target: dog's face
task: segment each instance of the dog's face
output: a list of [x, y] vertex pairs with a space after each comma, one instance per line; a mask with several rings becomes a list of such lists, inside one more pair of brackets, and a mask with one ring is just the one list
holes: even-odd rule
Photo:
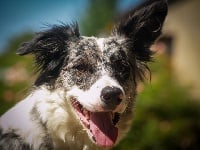
[[[91, 95], [86, 95], [89, 96], [87, 100], [79, 100], [88, 110], [93, 111], [99, 111], [114, 110], [117, 105], [122, 103], [125, 104], [124, 100], [126, 95], [124, 91], [128, 91], [132, 86], [135, 90], [135, 78], [134, 76], [136, 71], [134, 59], [131, 58], [135, 56], [130, 55], [126, 46], [126, 41], [122, 39], [118, 39], [115, 37], [104, 38], [84, 37], [79, 37], [75, 43], [78, 44], [69, 44], [70, 48], [69, 52], [68, 59], [63, 68], [57, 81], [59, 87], [65, 87], [70, 95], [74, 89], [78, 97], [82, 96], [90, 92]], [[89, 100], [92, 96], [94, 100]], [[84, 92], [81, 96], [81, 91]], [[112, 101], [112, 97], [114, 98]]]
[[118, 130], [116, 126], [119, 120], [120, 114], [124, 112], [129, 104], [129, 102], [133, 101], [135, 86], [135, 77], [134, 77], [136, 70], [135, 66], [134, 55], [130, 54], [127, 48], [127, 41], [116, 37], [103, 38], [85, 37], [80, 37], [73, 40], [73, 42], [69, 44], [68, 58], [63, 68], [57, 81], [58, 87], [65, 87], [67, 90], [68, 101], [72, 104], [72, 107], [80, 121], [87, 130], [86, 130], [90, 138], [97, 144], [101, 146], [112, 146], [116, 142], [118, 134]]
[[165, 0], [158, 1], [154, 0], [150, 0], [140, 6], [133, 11], [128, 13], [121, 21], [116, 24], [110, 37], [104, 38], [88, 37], [80, 36], [79, 33], [77, 24], [68, 25], [54, 26], [50, 29], [40, 33], [30, 42], [25, 44], [19, 49], [18, 54], [23, 55], [30, 53], [34, 53], [40, 73], [35, 83], [36, 86], [40, 86], [45, 84], [52, 88], [57, 88], [64, 89], [66, 92], [68, 102], [77, 118], [77, 122], [81, 124], [86, 130], [90, 139], [99, 146], [110, 146], [114, 145], [121, 135], [127, 131], [127, 126], [131, 119], [132, 109], [136, 93], [136, 82], [141, 78], [147, 67], [145, 63], [151, 60], [151, 53], [149, 49], [151, 45], [161, 33], [161, 28], [167, 12], [167, 5]]

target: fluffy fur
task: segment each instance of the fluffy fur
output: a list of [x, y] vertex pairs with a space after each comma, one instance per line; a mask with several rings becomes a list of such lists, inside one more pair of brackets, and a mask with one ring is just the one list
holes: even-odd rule
[[34, 84], [33, 89], [29, 96], [20, 102], [0, 117], [0, 149], [4, 150], [11, 149], [31, 150], [46, 149], [50, 150], [57, 149], [79, 150], [80, 149], [107, 149], [112, 147], [120, 141], [125, 136], [129, 129], [133, 118], [133, 107], [135, 99], [137, 82], [144, 76], [144, 73], [147, 69], [146, 63], [150, 61], [152, 54], [149, 48], [156, 39], [161, 33], [163, 22], [167, 13], [167, 4], [165, 0], [149, 0], [128, 13], [116, 24], [110, 37], [102, 38], [80, 36], [77, 23], [66, 25], [55, 26], [47, 30], [36, 35], [32, 41], [23, 44], [16, 54], [20, 55], [33, 54], [35, 57], [35, 61], [39, 74]]

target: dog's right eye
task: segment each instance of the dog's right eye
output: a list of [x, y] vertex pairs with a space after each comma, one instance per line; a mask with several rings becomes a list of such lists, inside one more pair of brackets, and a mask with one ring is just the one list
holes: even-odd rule
[[73, 69], [76, 69], [80, 71], [86, 71], [87, 69], [87, 65], [85, 64], [77, 64], [79, 65], [75, 65], [74, 64]]

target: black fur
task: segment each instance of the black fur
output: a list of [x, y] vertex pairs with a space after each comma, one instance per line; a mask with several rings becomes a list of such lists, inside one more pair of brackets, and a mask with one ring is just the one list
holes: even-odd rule
[[152, 53], [149, 49], [149, 48], [156, 39], [160, 36], [164, 20], [167, 14], [167, 8], [168, 10], [167, 1], [165, 0], [147, 0], [147, 1], [139, 6], [135, 9], [127, 13], [126, 15], [122, 16], [121, 22], [120, 22], [115, 26], [114, 33], [127, 38], [130, 40], [130, 45], [129, 43], [130, 48], [135, 55], [136, 53], [136, 58], [141, 61], [147, 62], [151, 60]]
[[36, 63], [37, 66], [40, 73], [35, 83], [36, 86], [42, 85], [42, 84], [55, 81], [54, 79], [58, 77], [60, 70], [68, 52], [68, 46], [67, 44], [70, 39], [79, 37], [79, 32], [77, 23], [72, 23], [74, 24], [68, 25], [54, 26], [50, 29], [46, 31], [38, 33], [38, 35], [30, 42], [25, 43], [20, 47], [22, 48], [18, 49], [17, 54], [21, 55], [25, 55], [30, 53], [35, 55]]
[[[24, 139], [20, 137], [21, 136], [17, 134], [13, 131], [10, 132], [2, 134], [0, 131], [0, 150], [33, 150], [33, 147], [27, 143], [26, 143]], [[40, 145], [38, 150], [53, 150], [52, 141], [50, 142], [46, 141], [46, 139], [44, 139], [44, 143], [43, 143]]]
[[2, 134], [1, 130], [0, 133], [0, 150], [31, 150], [30, 144], [29, 146], [28, 144], [23, 141], [25, 140], [21, 138], [19, 134], [18, 136], [14, 131]]

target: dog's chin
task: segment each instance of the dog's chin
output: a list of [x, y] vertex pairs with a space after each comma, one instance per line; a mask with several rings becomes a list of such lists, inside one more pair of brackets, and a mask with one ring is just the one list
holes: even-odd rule
[[71, 99], [71, 103], [73, 108], [76, 115], [80, 120], [80, 122], [82, 125], [86, 130], [88, 135], [92, 142], [99, 146], [104, 147], [111, 147], [116, 143], [118, 135], [118, 129], [115, 125], [118, 123], [119, 119], [119, 113], [115, 113], [111, 111], [101, 112], [92, 112], [87, 110], [75, 99]]

